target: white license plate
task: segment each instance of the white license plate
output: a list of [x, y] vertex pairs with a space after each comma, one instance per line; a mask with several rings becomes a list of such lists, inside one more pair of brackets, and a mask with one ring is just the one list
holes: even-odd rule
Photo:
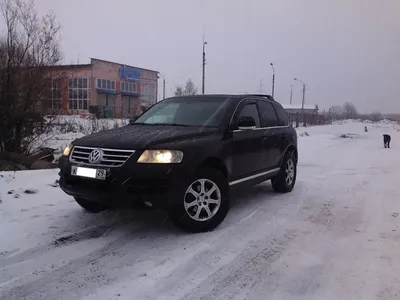
[[95, 179], [105, 180], [106, 176], [106, 170], [104, 169], [97, 169], [81, 167], [73, 166], [71, 168], [71, 175]]

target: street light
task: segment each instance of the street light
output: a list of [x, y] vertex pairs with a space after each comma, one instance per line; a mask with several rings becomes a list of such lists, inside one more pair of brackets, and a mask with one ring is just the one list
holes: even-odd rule
[[204, 41], [204, 35], [203, 38], [203, 55], [202, 72], [202, 94], [206, 93], [205, 92], [205, 66], [206, 62], [205, 55], [205, 45], [207, 45], [207, 43], [208, 42]]
[[306, 85], [302, 80], [295, 78], [293, 79], [296, 81], [298, 81], [302, 83], [303, 85], [303, 90], [302, 105], [301, 112], [303, 124], [303, 127], [305, 123], [304, 120], [304, 111], [305, 97], [305, 93]]
[[272, 96], [274, 99], [274, 93], [275, 77], [275, 71], [273, 63], [270, 63], [271, 66], [273, 71], [272, 84]]
[[166, 83], [165, 76], [160, 72], [157, 73], [163, 77], [163, 101], [165, 98], [165, 81]]

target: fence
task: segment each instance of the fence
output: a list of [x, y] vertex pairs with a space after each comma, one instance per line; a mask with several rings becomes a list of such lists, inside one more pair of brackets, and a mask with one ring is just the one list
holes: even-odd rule
[[290, 124], [295, 127], [311, 125], [321, 125], [332, 124], [332, 118], [329, 116], [325, 114], [311, 113], [304, 112], [304, 114], [299, 113], [301, 112], [298, 112], [294, 113], [287, 113]]

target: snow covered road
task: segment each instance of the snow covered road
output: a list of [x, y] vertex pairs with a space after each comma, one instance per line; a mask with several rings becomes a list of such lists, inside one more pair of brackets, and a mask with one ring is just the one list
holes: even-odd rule
[[[291, 194], [274, 194], [268, 182], [239, 195], [233, 195], [233, 206], [224, 223], [213, 232], [193, 235], [183, 233], [172, 226], [163, 213], [148, 211], [113, 211], [92, 215], [84, 212], [54, 184], [57, 177], [57, 170], [29, 171], [14, 173], [0, 173], [0, 299], [83, 299], [87, 300], [120, 299], [263, 299], [322, 299], [326, 300], [351, 299], [400, 299], [400, 220], [399, 164], [400, 132], [390, 123], [368, 124], [369, 132], [364, 133], [364, 124], [352, 122], [343, 124], [300, 129], [308, 132], [310, 136], [299, 136], [299, 164], [297, 185]], [[392, 137], [391, 149], [383, 149], [382, 133], [390, 133]], [[339, 138], [342, 133], [352, 133], [351, 138]], [[23, 193], [30, 188], [38, 190], [30, 194]]]

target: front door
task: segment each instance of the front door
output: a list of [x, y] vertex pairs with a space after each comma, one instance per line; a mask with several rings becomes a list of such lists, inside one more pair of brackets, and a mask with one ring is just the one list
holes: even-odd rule
[[[258, 109], [255, 100], [244, 100], [239, 106], [235, 114], [231, 124], [232, 136], [232, 151], [234, 163], [231, 175], [233, 180], [244, 178], [262, 172], [264, 168], [261, 161], [263, 157], [262, 150], [262, 135], [259, 129], [261, 124]], [[256, 129], [252, 130], [238, 130], [237, 123], [240, 117], [253, 117], [256, 121]]]
[[282, 135], [282, 130], [279, 125], [279, 124], [273, 105], [269, 101], [265, 100], [258, 100], [257, 102], [259, 109], [261, 120], [262, 131], [263, 137], [263, 151], [264, 155], [263, 163], [267, 169], [273, 169], [279, 167], [280, 158], [283, 151], [280, 147], [282, 143], [281, 139]]

